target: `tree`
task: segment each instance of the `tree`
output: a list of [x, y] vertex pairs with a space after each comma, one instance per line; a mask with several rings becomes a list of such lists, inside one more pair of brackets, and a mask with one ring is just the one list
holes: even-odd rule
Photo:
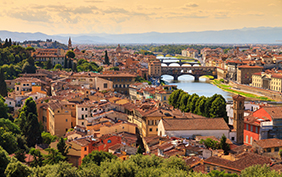
[[52, 63], [50, 59], [49, 59], [46, 64], [46, 69], [52, 69]]
[[77, 64], [74, 62], [73, 61], [72, 70], [73, 72], [77, 72]]
[[205, 105], [205, 109], [204, 116], [206, 117], [210, 117], [210, 109], [213, 102], [217, 97], [219, 95], [215, 94], [211, 97], [208, 97], [206, 100]]
[[[109, 70], [119, 71], [119, 67], [115, 66], [116, 67], [111, 67]], [[145, 77], [144, 79], [146, 79]]]
[[208, 176], [213, 177], [237, 177], [239, 176], [235, 173], [231, 174], [229, 174], [224, 171], [212, 170], [209, 174], [208, 172]]
[[5, 80], [4, 72], [3, 71], [1, 67], [0, 70], [0, 95], [2, 95], [4, 97], [8, 96], [7, 95], [7, 86]]
[[194, 94], [191, 95], [191, 100], [190, 98], [188, 105], [189, 103], [189, 109], [191, 113], [195, 113], [196, 105], [196, 103], [199, 98], [199, 96], [198, 95], [194, 93]]
[[94, 163], [98, 165], [99, 167], [101, 163], [102, 162], [106, 160], [116, 159], [117, 157], [115, 156], [111, 153], [106, 152], [102, 151], [98, 151], [94, 150], [85, 157], [82, 160], [82, 165], [85, 165], [90, 163]]
[[221, 117], [225, 119], [224, 120], [228, 123], [228, 119], [226, 109], [226, 103], [224, 98], [220, 95], [218, 95], [216, 99], [212, 102], [209, 113], [209, 117], [213, 118], [217, 117]]
[[25, 62], [25, 63], [22, 68], [22, 72], [25, 73], [35, 73], [36, 71], [36, 67], [34, 65], [30, 65], [29, 62]]
[[21, 162], [25, 162], [25, 151], [23, 149], [19, 149], [19, 150], [15, 152], [15, 156], [14, 157]]
[[32, 172], [30, 168], [26, 165], [25, 165], [18, 161], [12, 161], [14, 162], [10, 162], [7, 167], [5, 171], [5, 173], [6, 177], [20, 177], [18, 176], [24, 177], [28, 177], [31, 173]]
[[186, 94], [182, 96], [179, 104], [180, 105], [179, 108], [182, 112], [186, 112], [187, 104], [187, 102], [190, 96], [187, 92]]
[[220, 145], [219, 146], [219, 142], [211, 139], [212, 138], [208, 138], [205, 140], [201, 139], [200, 143], [205, 145], [207, 148], [218, 149]]
[[10, 154], [11, 154], [17, 151], [18, 150], [18, 146], [16, 137], [15, 136], [12, 132], [6, 131], [1, 127], [0, 128], [0, 146], [1, 146]]
[[43, 156], [45, 157], [44, 158], [43, 163], [44, 165], [49, 164], [51, 165], [56, 164], [62, 161], [66, 161], [67, 158], [61, 154], [58, 150], [52, 148], [48, 148], [44, 150], [48, 152], [48, 154]]
[[31, 148], [29, 152], [30, 155], [32, 155], [34, 160], [32, 161], [30, 165], [33, 167], [38, 167], [39, 165], [39, 167], [43, 165], [43, 157], [41, 153], [38, 149], [32, 148]]
[[68, 68], [69, 67], [68, 62], [67, 56], [66, 58], [65, 56], [64, 63], [64, 68]]
[[239, 176], [246, 177], [251, 177], [249, 176], [256, 177], [267, 177], [265, 176], [274, 177], [282, 176], [279, 174], [280, 173], [274, 170], [271, 170], [270, 167], [265, 164], [266, 165], [260, 166], [262, 165], [255, 165], [248, 167], [241, 171], [241, 175]]
[[57, 148], [60, 153], [64, 156], [66, 156], [68, 153], [68, 147], [67, 147], [64, 139], [62, 138], [64, 137], [61, 137], [57, 145]]
[[66, 54], [67, 57], [70, 58], [74, 58], [75, 57], [75, 53], [73, 51], [69, 50]]
[[176, 104], [176, 108], [180, 108], [180, 104], [182, 97], [186, 95], [187, 93], [183, 91], [183, 92], [180, 93], [177, 100]]
[[205, 109], [205, 103], [207, 98], [205, 96], [201, 96], [196, 103], [195, 114], [202, 115], [204, 115]]
[[37, 118], [36, 114], [29, 113], [27, 118], [27, 122], [26, 124], [23, 132], [24, 132], [27, 139], [27, 144], [29, 147], [33, 147], [37, 144], [40, 144], [42, 141], [41, 133], [41, 128]]
[[50, 144], [50, 143], [55, 141], [58, 137], [54, 135], [54, 136], [47, 132], [42, 132], [41, 135], [43, 144]]
[[229, 144], [226, 143], [227, 138], [226, 137], [224, 134], [223, 135], [220, 142], [220, 147], [223, 151], [224, 149], [224, 154], [227, 155], [229, 154], [230, 147]]
[[3, 118], [8, 119], [9, 118], [8, 111], [8, 106], [5, 102], [5, 100], [2, 96], [1, 94], [0, 97], [0, 118]]
[[138, 145], [137, 154], [143, 154], [143, 151], [140, 145], [139, 147]]
[[[40, 177], [77, 177], [76, 168], [77, 167], [73, 167], [70, 163], [66, 162], [57, 162], [59, 163], [52, 165], [48, 165], [50, 164], [40, 167], [34, 168], [33, 171], [33, 176]], [[85, 176], [88, 177], [93, 177], [91, 176]]]
[[1, 161], [0, 166], [0, 177], [5, 177], [4, 172], [6, 168], [10, 161], [10, 158], [7, 152], [0, 146], [0, 163]]
[[278, 153], [279, 156], [282, 160], [282, 151], [281, 149]]
[[169, 97], [169, 104], [176, 108], [178, 104], [177, 102], [179, 97], [182, 92], [184, 92], [184, 91], [180, 89], [178, 90], [173, 91]]
[[63, 68], [61, 64], [56, 64], [54, 68], [54, 69], [58, 69], [61, 70]]
[[105, 57], [104, 64], [105, 64], [109, 65], [110, 64], [107, 51], [106, 49], [105, 53]]

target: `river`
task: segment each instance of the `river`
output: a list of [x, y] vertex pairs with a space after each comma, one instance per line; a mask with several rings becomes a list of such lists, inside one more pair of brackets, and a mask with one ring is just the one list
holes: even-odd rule
[[[178, 77], [178, 81], [173, 81], [173, 77], [168, 75], [163, 75], [162, 78], [162, 80], [167, 81], [169, 85], [177, 85], [177, 89], [181, 89], [189, 93], [190, 94], [196, 93], [197, 94], [200, 96], [204, 96], [209, 97], [217, 93], [217, 94], [221, 94], [226, 100], [227, 101], [231, 101], [232, 99], [233, 94], [222, 90], [214, 85], [210, 83], [209, 79], [204, 77], [200, 77], [199, 80], [200, 81], [194, 81], [194, 77], [190, 75], [185, 75]], [[171, 64], [171, 66], [175, 65], [176, 66], [180, 66], [177, 64]]]

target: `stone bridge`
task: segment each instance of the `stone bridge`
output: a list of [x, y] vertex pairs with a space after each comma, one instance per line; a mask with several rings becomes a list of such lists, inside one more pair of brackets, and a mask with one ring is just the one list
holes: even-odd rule
[[174, 77], [174, 80], [178, 80], [178, 77], [182, 75], [190, 75], [194, 76], [195, 80], [196, 81], [200, 79], [198, 78], [204, 75], [210, 75], [214, 77], [215, 78], [217, 78], [217, 67], [196, 66], [162, 66], [161, 69], [161, 75], [170, 75]]
[[[159, 59], [162, 64], [166, 64], [168, 66], [173, 63], [179, 64], [181, 66], [184, 64], [188, 64], [192, 66], [196, 64], [200, 65], [200, 62], [199, 64], [197, 59], [184, 59], [170, 58], [172, 59]], [[188, 60], [190, 61], [188, 62], [187, 60]], [[167, 60], [168, 62], [165, 61]]]

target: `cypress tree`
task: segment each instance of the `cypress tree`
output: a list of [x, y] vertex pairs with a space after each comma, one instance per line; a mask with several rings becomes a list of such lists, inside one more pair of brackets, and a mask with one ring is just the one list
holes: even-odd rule
[[4, 97], [8, 96], [7, 95], [7, 86], [5, 81], [4, 72], [2, 68], [0, 68], [0, 95], [2, 95]]
[[46, 69], [52, 69], [52, 64], [50, 59], [49, 59], [46, 64]]
[[26, 124], [24, 128], [25, 135], [27, 139], [27, 144], [29, 147], [33, 147], [37, 144], [40, 144], [42, 141], [41, 133], [41, 128], [37, 118], [37, 115], [33, 114], [30, 112], [28, 115]]
[[105, 52], [105, 59], [104, 63], [108, 65], [110, 64], [109, 61], [108, 54], [107, 53], [107, 49]]
[[68, 68], [68, 60], [65, 56], [64, 64], [64, 68]]
[[68, 152], [68, 149], [66, 145], [65, 140], [61, 137], [57, 145], [57, 148], [60, 153], [64, 156], [66, 156]]
[[11, 38], [9, 38], [8, 47], [12, 46], [12, 43]]

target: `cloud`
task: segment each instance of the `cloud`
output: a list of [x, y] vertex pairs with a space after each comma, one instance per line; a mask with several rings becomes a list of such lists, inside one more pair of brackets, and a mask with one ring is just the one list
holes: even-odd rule
[[21, 11], [23, 12], [18, 12], [10, 13], [9, 15], [14, 18], [16, 18], [27, 21], [34, 22], [51, 22], [49, 21], [53, 18], [50, 17], [46, 11]]
[[185, 7], [198, 7], [199, 5], [195, 3], [188, 3], [190, 4], [186, 4]]
[[102, 0], [84, 0], [84, 2], [89, 3], [100, 3], [105, 1]]

